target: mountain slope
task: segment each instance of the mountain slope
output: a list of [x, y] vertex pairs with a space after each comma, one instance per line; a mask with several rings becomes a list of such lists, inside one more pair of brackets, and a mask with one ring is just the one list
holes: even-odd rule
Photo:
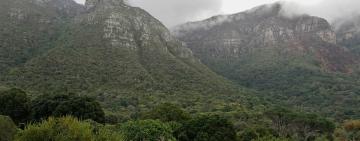
[[[68, 18], [72, 17], [81, 12], [82, 7], [71, 0], [62, 0], [64, 7], [56, 7], [60, 1], [50, 1], [30, 0], [26, 1], [22, 0], [4, 0], [0, 2], [0, 20], [1, 18], [0, 27], [1, 28], [0, 35], [0, 73], [1, 75], [10, 68], [23, 64], [34, 56], [43, 52], [46, 51], [59, 35], [64, 24]], [[70, 5], [72, 6], [65, 6]]]
[[350, 116], [360, 116], [357, 114], [359, 104], [351, 105], [346, 105], [349, 103], [355, 103], [359, 98], [359, 80], [352, 76], [357, 71], [356, 67], [359, 61], [347, 48], [338, 46], [335, 32], [327, 21], [321, 18], [305, 15], [290, 17], [285, 16], [283, 12], [281, 3], [276, 3], [271, 5], [264, 5], [245, 12], [232, 15], [228, 15], [216, 16], [203, 21], [188, 23], [175, 28], [172, 32], [188, 46], [201, 61], [216, 72], [244, 86], [263, 91], [263, 96], [267, 97], [272, 103], [282, 103], [286, 105], [293, 106], [309, 111], [316, 111], [339, 118]]
[[[193, 109], [207, 111], [215, 108], [211, 103], [232, 99], [235, 104], [243, 100], [244, 93], [235, 88], [232, 83], [217, 75], [195, 58], [190, 50], [182, 46], [180, 42], [171, 36], [169, 31], [157, 20], [141, 9], [128, 6], [118, 0], [88, 0], [83, 8], [87, 10], [73, 16], [64, 16], [71, 19], [69, 23], [63, 19], [61, 34], [57, 36], [48, 35], [56, 40], [49, 43], [48, 49], [27, 59], [21, 64], [13, 67], [4, 73], [1, 83], [9, 87], [15, 86], [31, 91], [35, 94], [39, 93], [65, 93], [72, 92], [96, 96], [109, 109], [137, 112], [134, 108], [139, 109], [145, 109], [162, 102], [176, 102]], [[54, 7], [64, 7], [60, 5]], [[232, 103], [220, 102], [226, 104]]]

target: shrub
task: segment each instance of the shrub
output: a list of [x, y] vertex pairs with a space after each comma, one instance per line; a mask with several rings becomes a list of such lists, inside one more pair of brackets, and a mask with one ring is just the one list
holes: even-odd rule
[[15, 133], [16, 135], [17, 128], [13, 121], [9, 117], [0, 115], [0, 141], [13, 141], [14, 137]]
[[55, 118], [51, 117], [46, 120], [39, 123], [34, 123], [27, 126], [25, 130], [21, 131], [17, 134], [16, 141], [122, 141], [120, 134], [116, 133], [109, 129], [105, 126], [100, 126], [95, 132], [94, 127], [91, 123], [87, 122], [80, 121], [77, 119], [69, 116], [65, 116], [67, 117]]

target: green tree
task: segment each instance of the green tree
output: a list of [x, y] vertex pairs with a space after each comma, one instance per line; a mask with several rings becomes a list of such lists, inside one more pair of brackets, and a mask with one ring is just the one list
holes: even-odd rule
[[235, 141], [236, 139], [236, 133], [232, 123], [228, 120], [227, 119], [217, 115], [201, 115], [192, 119], [191, 119], [185, 123], [184, 124], [179, 130], [177, 134], [177, 136], [178, 140], [183, 141], [217, 141], [221, 140], [228, 141]]
[[18, 133], [16, 137], [15, 141], [121, 141], [123, 140], [119, 133], [114, 132], [110, 130], [104, 126], [98, 127], [96, 131], [94, 127], [91, 123], [82, 121], [79, 120], [70, 116], [65, 116], [67, 117], [55, 118], [51, 117], [45, 120], [40, 123], [29, 124], [26, 128]]
[[77, 96], [73, 94], [68, 94], [64, 95], [46, 95], [40, 96], [32, 102], [33, 116], [34, 119], [38, 120], [52, 116], [58, 117], [67, 115], [71, 115], [77, 117], [81, 119], [91, 119], [98, 122], [104, 122], [105, 118], [105, 114], [100, 105], [95, 99], [87, 97], [81, 96]]
[[293, 141], [293, 140], [286, 138], [282, 138], [271, 136], [265, 136], [257, 139], [251, 140], [254, 141]]
[[291, 125], [294, 130], [295, 128], [296, 133], [300, 136], [301, 139], [306, 140], [314, 139], [323, 135], [329, 136], [328, 137], [330, 139], [335, 129], [335, 124], [332, 122], [328, 120], [317, 115], [312, 114], [298, 113], [294, 118]]
[[181, 109], [179, 106], [169, 103], [164, 103], [157, 106], [149, 112], [145, 114], [145, 118], [152, 119], [158, 119], [164, 122], [172, 122], [170, 121], [178, 122], [182, 122], [187, 120], [190, 119], [190, 114]]
[[275, 135], [273, 130], [271, 129], [270, 129], [263, 127], [254, 127], [252, 128], [247, 128], [241, 132], [240, 132], [239, 136], [239, 140], [242, 141], [251, 141], [255, 139], [257, 139], [268, 136], [272, 136]]
[[120, 126], [121, 132], [124, 136], [124, 138], [128, 141], [171, 141], [175, 140], [175, 139], [172, 134], [172, 130], [170, 126], [167, 124], [157, 120], [141, 120], [137, 121], [130, 121], [121, 125]]
[[26, 122], [31, 112], [29, 104], [29, 98], [28, 98], [26, 93], [23, 91], [19, 89], [14, 88], [12, 89], [0, 92], [0, 102], [1, 106], [0, 107], [0, 115], [3, 115], [10, 116], [15, 122], [16, 123]]
[[0, 115], [0, 141], [13, 141], [15, 135], [17, 130], [17, 128], [13, 121], [9, 117]]
[[278, 109], [273, 109], [266, 112], [265, 113], [265, 114], [268, 118], [272, 120], [272, 128], [282, 137], [291, 137], [296, 138], [300, 140], [313, 140], [318, 137], [324, 135], [328, 136], [329, 139], [333, 133], [335, 129], [335, 124], [329, 120], [326, 119], [314, 114], [302, 113], [298, 112], [294, 112], [290, 110], [282, 108], [276, 108]]

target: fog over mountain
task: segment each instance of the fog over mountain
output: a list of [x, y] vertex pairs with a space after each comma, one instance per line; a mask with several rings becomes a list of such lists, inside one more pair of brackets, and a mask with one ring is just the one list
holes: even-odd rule
[[[178, 0], [129, 0], [129, 3], [134, 6], [138, 6], [148, 11], [154, 16], [162, 21], [166, 26], [171, 27], [185, 22], [201, 20], [215, 15], [224, 14], [230, 14], [240, 12], [251, 8], [259, 5], [271, 3], [278, 1], [276, 0], [254, 0], [250, 1], [244, 0]], [[348, 17], [354, 14], [359, 14], [360, 12], [358, 8], [360, 5], [360, 0], [292, 0], [283, 0], [288, 2], [286, 10], [292, 14], [305, 13], [312, 15], [319, 16], [325, 18], [330, 21], [340, 17]], [[80, 3], [84, 3], [85, 0], [75, 0]]]

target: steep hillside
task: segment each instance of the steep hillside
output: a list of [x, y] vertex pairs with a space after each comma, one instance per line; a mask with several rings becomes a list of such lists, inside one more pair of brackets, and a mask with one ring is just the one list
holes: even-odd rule
[[[0, 75], [9, 70], [9, 68], [23, 64], [34, 56], [48, 49], [50, 46], [59, 35], [61, 29], [68, 17], [74, 16], [81, 11], [81, 6], [70, 0], [62, 0], [64, 7], [56, 7], [60, 1], [56, 1], [24, 0], [4, 0], [0, 2], [0, 22], [0, 63]], [[73, 5], [71, 6], [65, 6], [67, 5]]]
[[[52, 39], [50, 43], [46, 40], [44, 46], [33, 46], [42, 53], [33, 53], [19, 64], [11, 66], [8, 70], [3, 72], [1, 83], [9, 87], [19, 87], [31, 91], [35, 95], [39, 93], [66, 93], [71, 92], [96, 96], [107, 108], [135, 112], [140, 109], [147, 108], [151, 105], [169, 101], [181, 103], [185, 107], [193, 109], [206, 111], [215, 109], [231, 103], [222, 102], [231, 98], [237, 106], [243, 99], [244, 93], [234, 87], [232, 83], [217, 75], [195, 58], [190, 50], [182, 46], [180, 42], [171, 36], [169, 31], [157, 20], [141, 9], [128, 6], [118, 0], [88, 0], [83, 8], [87, 10], [80, 13], [74, 12], [57, 12], [65, 8], [74, 7], [64, 5], [64, 2], [59, 2], [54, 6], [44, 6], [52, 11], [58, 11], [53, 14], [63, 13], [65, 19], [61, 21], [59, 34], [47, 34], [41, 37]], [[17, 58], [19, 53], [25, 52], [26, 43], [23, 48], [14, 49], [21, 46], [10, 42], [6, 48], [15, 50], [8, 53]], [[57, 23], [46, 22], [50, 26], [39, 25], [47, 33], [57, 29]], [[25, 22], [21, 25], [14, 25], [14, 27], [30, 27]], [[1, 39], [11, 40], [20, 38], [11, 36]], [[41, 22], [42, 18], [31, 18], [36, 22]], [[52, 13], [41, 9], [39, 9], [39, 13]], [[29, 39], [40, 41], [35, 37]], [[35, 35], [30, 32], [31, 37]]]
[[358, 77], [353, 77], [356, 73], [359, 60], [348, 49], [337, 44], [336, 35], [331, 26], [325, 19], [306, 15], [302, 15], [291, 17], [287, 17], [283, 12], [281, 3], [277, 3], [270, 5], [264, 5], [239, 14], [216, 16], [203, 21], [189, 23], [176, 27], [172, 32], [188, 47], [193, 51], [196, 57], [199, 57], [202, 62], [218, 73], [242, 85], [262, 91], [264, 96], [274, 103], [281, 103], [309, 111], [316, 111], [339, 118], [350, 116], [359, 116], [359, 105], [358, 101], [360, 97]]

